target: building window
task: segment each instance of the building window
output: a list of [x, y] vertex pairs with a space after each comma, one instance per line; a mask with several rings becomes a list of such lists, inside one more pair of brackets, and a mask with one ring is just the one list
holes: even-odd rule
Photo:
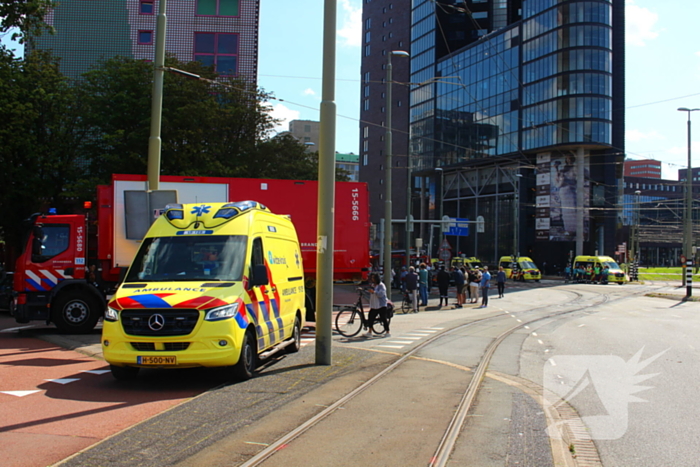
[[239, 0], [197, 0], [196, 15], [205, 16], [239, 16]]
[[365, 99], [364, 104], [364, 110], [367, 111], [368, 111], [370, 107], [370, 103], [369, 99]]
[[144, 15], [153, 15], [154, 13], [154, 1], [152, 0], [140, 0], [139, 10], [139, 14]]
[[365, 46], [365, 56], [370, 56], [370, 46], [369, 44]]
[[141, 45], [152, 45], [153, 43], [153, 31], [149, 30], [139, 30], [138, 33], [138, 44]]
[[195, 50], [194, 59], [206, 66], [214, 66], [214, 70], [221, 75], [237, 75], [238, 49], [238, 35], [226, 33], [195, 33]]
[[364, 138], [368, 138], [369, 136], [369, 126], [365, 126], [363, 129], [363, 132]]
[[368, 165], [368, 156], [369, 155], [365, 154], [363, 156], [363, 165], [366, 166]]
[[311, 125], [309, 124], [305, 124], [304, 127], [304, 132], [311, 132]]

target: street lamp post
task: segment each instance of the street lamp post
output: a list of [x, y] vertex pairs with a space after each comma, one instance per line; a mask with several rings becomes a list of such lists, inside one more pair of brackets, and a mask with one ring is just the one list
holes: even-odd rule
[[519, 212], [520, 208], [519, 204], [520, 184], [519, 182], [523, 175], [517, 172], [514, 176], [514, 215], [513, 256], [513, 262], [517, 263], [518, 258], [519, 254]]
[[384, 239], [383, 280], [388, 294], [391, 289], [391, 277], [392, 229], [392, 66], [391, 59], [392, 55], [405, 57], [409, 57], [409, 53], [404, 51], [395, 50], [389, 52], [387, 57], [386, 76], [386, 112], [385, 161], [385, 216]]
[[632, 256], [632, 261], [629, 267], [632, 281], [638, 281], [638, 271], [640, 250], [641, 250], [639, 243], [640, 209], [640, 197], [641, 191], [636, 189], [635, 194], [635, 204], [633, 212], [633, 220], [632, 224], [633, 228], [632, 235], [630, 241], [630, 249]]
[[[690, 114], [691, 112], [700, 110], [700, 108], [693, 108], [693, 109], [682, 107], [677, 110], [687, 112], [687, 138], [688, 160], [688, 167], [686, 177], [686, 193], [685, 208], [684, 231], [684, 243], [683, 248], [686, 259], [690, 264], [692, 269], [692, 246], [693, 242], [692, 237], [692, 175], [691, 152], [691, 121]], [[687, 289], [686, 296], [691, 298], [692, 294], [692, 281], [687, 281], [686, 285]]]

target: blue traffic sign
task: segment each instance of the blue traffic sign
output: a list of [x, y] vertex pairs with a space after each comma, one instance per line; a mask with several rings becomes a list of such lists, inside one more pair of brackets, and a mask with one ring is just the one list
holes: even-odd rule
[[445, 233], [446, 235], [457, 236], [469, 236], [469, 219], [463, 218], [450, 218], [448, 229]]

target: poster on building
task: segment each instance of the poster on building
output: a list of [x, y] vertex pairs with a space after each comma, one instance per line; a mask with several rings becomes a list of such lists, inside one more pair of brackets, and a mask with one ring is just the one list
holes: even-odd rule
[[[548, 152], [537, 156], [538, 175], [537, 180], [536, 215], [536, 236], [537, 240], [560, 241], [575, 241], [577, 226], [577, 178], [575, 158], [574, 154], [553, 156]], [[587, 157], [584, 161], [584, 241], [588, 240], [588, 233], [590, 197], [589, 190], [590, 183], [589, 161]]]

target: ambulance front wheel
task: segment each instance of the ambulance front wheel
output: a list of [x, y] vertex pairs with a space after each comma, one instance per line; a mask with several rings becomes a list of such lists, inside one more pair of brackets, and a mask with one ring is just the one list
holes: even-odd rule
[[238, 362], [233, 366], [233, 375], [236, 380], [241, 381], [247, 380], [253, 377], [257, 362], [257, 351], [255, 343], [250, 331], [246, 332], [246, 333], [241, 346], [241, 351]]
[[89, 333], [93, 329], [104, 312], [98, 299], [84, 292], [75, 290], [64, 292], [57, 297], [52, 306], [52, 320], [56, 326], [62, 333], [79, 334]]
[[286, 349], [288, 353], [295, 353], [299, 351], [301, 347], [301, 325], [300, 320], [298, 314], [295, 319], [292, 337], [293, 343], [287, 346]]

